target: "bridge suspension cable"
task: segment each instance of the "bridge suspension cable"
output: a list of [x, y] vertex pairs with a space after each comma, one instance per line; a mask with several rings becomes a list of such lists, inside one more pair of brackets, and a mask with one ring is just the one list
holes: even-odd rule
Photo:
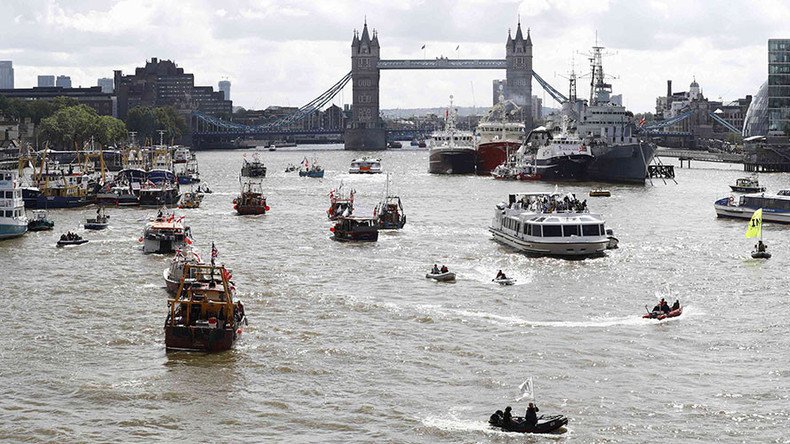
[[533, 77], [553, 99], [561, 104], [568, 102], [568, 98], [561, 93], [553, 87], [540, 76], [535, 72], [533, 70]]
[[259, 133], [274, 130], [279, 130], [303, 119], [321, 109], [335, 97], [348, 83], [351, 79], [351, 72], [349, 72], [331, 87], [320, 95], [293, 113], [289, 115], [267, 124], [255, 126], [250, 126], [224, 120], [195, 110], [193, 114], [198, 120], [202, 127], [208, 127], [214, 132], [253, 133]]

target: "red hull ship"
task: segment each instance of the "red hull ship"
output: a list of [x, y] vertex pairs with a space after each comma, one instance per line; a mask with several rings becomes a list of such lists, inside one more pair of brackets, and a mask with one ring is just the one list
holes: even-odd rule
[[239, 215], [261, 215], [266, 213], [270, 209], [266, 202], [266, 197], [262, 195], [261, 184], [251, 180], [245, 184], [239, 197], [235, 198], [233, 202], [234, 208]]
[[520, 146], [521, 141], [495, 141], [497, 142], [480, 143], [477, 148], [477, 159], [476, 170], [477, 174], [485, 175], [489, 174], [498, 166], [506, 162], [509, 153], [515, 153]]

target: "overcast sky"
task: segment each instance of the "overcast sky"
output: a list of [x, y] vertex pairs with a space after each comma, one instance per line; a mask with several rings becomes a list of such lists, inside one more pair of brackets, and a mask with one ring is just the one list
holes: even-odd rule
[[[214, 86], [225, 77], [231, 81], [233, 104], [255, 109], [275, 105], [303, 106], [350, 71], [350, 44], [354, 28], [361, 29], [365, 15], [370, 28], [378, 29], [383, 59], [436, 57], [503, 58], [508, 29], [514, 30], [520, 13], [523, 28], [531, 28], [535, 71], [564, 93], [567, 89], [566, 75], [574, 59], [579, 74], [590, 71], [584, 54], [597, 38], [612, 54], [605, 58], [604, 70], [613, 76], [614, 93], [623, 93], [625, 105], [635, 112], [654, 111], [656, 96], [666, 93], [666, 79], [672, 79], [675, 91], [686, 90], [694, 75], [708, 98], [730, 100], [754, 93], [767, 76], [767, 38], [790, 38], [790, 2], [778, 0], [744, 1], [660, 0], [592, 0], [460, 1], [423, 0], [343, 1], [332, 0], [296, 1], [263, 1], [45, 0], [3, 0], [0, 18], [0, 59], [14, 62], [16, 87], [33, 87], [39, 74], [70, 75], [74, 86], [93, 86], [99, 77], [112, 77], [114, 68], [129, 73], [152, 57], [171, 59], [196, 77], [196, 84]], [[504, 78], [504, 71], [382, 71], [381, 108], [443, 107], [452, 93], [458, 105], [491, 106], [493, 78]], [[351, 101], [350, 86], [333, 102], [339, 105]], [[533, 94], [544, 95], [537, 82], [533, 82]], [[579, 95], [588, 95], [589, 86], [582, 86]], [[544, 103], [554, 106], [547, 95]]]

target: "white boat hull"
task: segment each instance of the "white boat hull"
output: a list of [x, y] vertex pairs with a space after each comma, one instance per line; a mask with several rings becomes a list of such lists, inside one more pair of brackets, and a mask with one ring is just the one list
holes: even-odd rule
[[577, 237], [559, 238], [551, 238], [555, 240], [548, 242], [543, 240], [539, 241], [528, 239], [522, 239], [489, 227], [495, 241], [513, 248], [521, 252], [533, 254], [556, 256], [580, 256], [578, 257], [601, 255], [605, 251], [609, 241], [605, 236], [596, 237], [592, 239], [581, 241]]
[[[718, 217], [726, 217], [746, 219], [750, 219], [756, 209], [746, 207], [734, 206], [715, 204], [714, 206]], [[790, 212], [778, 212], [767, 209], [763, 209], [763, 221], [783, 223], [790, 223]]]

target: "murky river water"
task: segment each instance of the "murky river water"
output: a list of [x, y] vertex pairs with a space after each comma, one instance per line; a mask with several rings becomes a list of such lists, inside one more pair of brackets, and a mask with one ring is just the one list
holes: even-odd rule
[[[380, 152], [384, 169], [392, 173], [392, 187], [403, 199], [409, 222], [401, 232], [382, 233], [376, 244], [352, 245], [330, 241], [327, 192], [341, 182], [357, 190], [357, 210], [370, 213], [384, 191], [385, 176], [356, 176], [345, 173], [355, 153], [333, 150], [314, 153], [328, 171], [322, 181], [284, 173], [284, 168], [312, 152], [283, 150], [261, 154], [270, 171], [264, 182], [271, 213], [261, 217], [235, 217], [231, 202], [237, 191], [242, 152], [199, 152], [202, 178], [216, 193], [207, 195], [200, 210], [184, 210], [200, 251], [206, 256], [213, 240], [220, 251], [220, 260], [231, 267], [251, 324], [233, 351], [219, 354], [164, 353], [163, 330], [167, 299], [162, 274], [169, 257], [142, 254], [137, 240], [150, 209], [111, 209], [111, 229], [84, 234], [81, 225], [96, 209], [53, 210], [56, 229], [0, 243], [4, 290], [1, 294], [0, 441], [413, 442], [530, 442], [574, 440], [580, 442], [786, 442], [790, 434], [790, 328], [785, 307], [790, 283], [790, 228], [766, 223], [765, 238], [775, 257], [762, 263], [748, 257], [752, 242], [744, 238], [746, 221], [717, 220], [712, 204], [742, 172], [736, 167], [696, 163], [693, 170], [677, 169], [679, 183], [610, 187], [613, 197], [587, 199], [593, 211], [603, 213], [622, 246], [603, 258], [578, 261], [525, 257], [493, 242], [486, 230], [495, 206], [508, 192], [552, 190], [553, 184], [498, 182], [489, 178], [428, 175], [426, 150]], [[492, 412], [510, 404], [522, 415], [525, 402], [514, 403], [520, 382], [532, 375], [540, 413], [561, 413], [570, 417], [567, 433], [549, 438], [491, 431], [486, 422]], [[645, 304], [654, 305], [659, 291], [685, 302], [684, 316], [660, 323], [641, 319]], [[435, 261], [459, 273], [457, 284], [436, 284], [423, 276]], [[68, 230], [81, 232], [91, 242], [78, 248], [55, 249], [56, 237]], [[787, 173], [761, 176], [770, 191], [790, 186]], [[499, 268], [518, 279], [518, 285], [502, 288], [489, 282]], [[592, 184], [574, 184], [560, 189], [586, 195]]]

